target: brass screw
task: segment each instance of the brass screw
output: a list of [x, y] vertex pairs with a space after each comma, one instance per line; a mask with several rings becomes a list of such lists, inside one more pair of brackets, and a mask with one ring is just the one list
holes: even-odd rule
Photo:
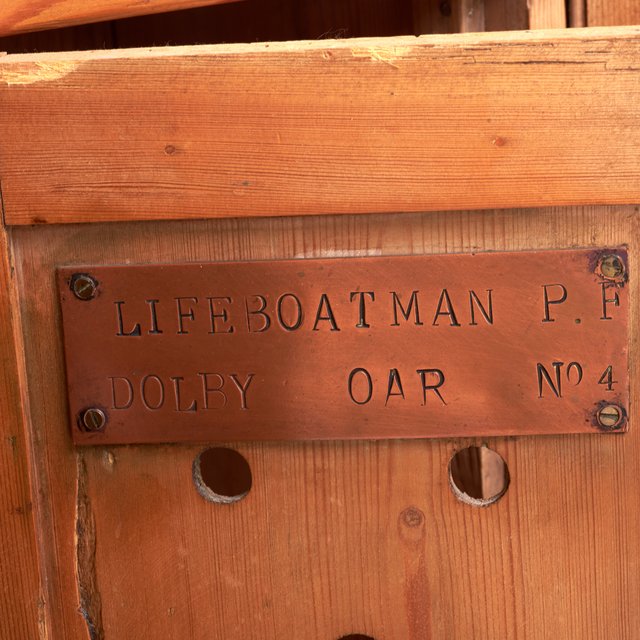
[[597, 418], [601, 425], [608, 428], [613, 427], [620, 421], [621, 416], [621, 412], [619, 408], [613, 405], [607, 405], [598, 411]]
[[609, 255], [602, 258], [600, 264], [600, 269], [604, 277], [610, 279], [615, 279], [624, 273], [624, 265], [622, 261], [619, 257], [613, 255]]
[[106, 421], [106, 417], [103, 411], [97, 408], [90, 408], [85, 411], [82, 417], [82, 420], [84, 425], [88, 431], [98, 431], [105, 427]]
[[88, 276], [82, 275], [78, 276], [74, 277], [72, 284], [73, 291], [77, 298], [84, 300], [92, 298], [95, 294], [97, 287], [96, 281]]

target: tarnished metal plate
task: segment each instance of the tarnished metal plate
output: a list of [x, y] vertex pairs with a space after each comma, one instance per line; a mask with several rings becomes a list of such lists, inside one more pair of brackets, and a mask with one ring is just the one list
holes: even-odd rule
[[505, 253], [164, 265], [62, 267], [57, 271], [64, 330], [70, 417], [75, 444], [211, 441], [394, 438], [617, 432], [628, 429], [628, 269], [626, 248]]

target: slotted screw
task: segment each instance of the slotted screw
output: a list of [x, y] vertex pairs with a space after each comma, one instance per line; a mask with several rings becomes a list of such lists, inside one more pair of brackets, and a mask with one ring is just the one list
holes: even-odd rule
[[613, 255], [603, 256], [600, 262], [600, 271], [605, 278], [612, 279], [618, 278], [620, 276], [624, 273], [624, 265], [622, 261], [618, 256]]
[[84, 300], [92, 298], [96, 292], [97, 284], [90, 276], [80, 275], [73, 280], [73, 291], [77, 298]]
[[89, 408], [84, 413], [82, 419], [84, 425], [88, 431], [98, 431], [105, 427], [106, 421], [106, 417], [103, 411], [97, 408]]
[[597, 416], [598, 420], [602, 426], [610, 428], [615, 426], [620, 420], [621, 416], [621, 412], [619, 408], [613, 405], [608, 405], [599, 410]]

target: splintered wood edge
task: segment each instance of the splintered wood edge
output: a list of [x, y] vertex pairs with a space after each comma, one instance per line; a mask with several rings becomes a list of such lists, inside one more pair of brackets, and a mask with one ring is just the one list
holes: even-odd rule
[[377, 47], [384, 50], [390, 47], [438, 47], [447, 49], [474, 44], [513, 44], [565, 42], [586, 42], [584, 39], [606, 41], [612, 38], [638, 40], [640, 36], [640, 26], [595, 27], [568, 29], [440, 34], [416, 36], [397, 36], [389, 37], [290, 41], [173, 46], [102, 50], [8, 54], [1, 64], [61, 60], [87, 61], [211, 55], [216, 54], [240, 55], [250, 53], [290, 53], [294, 54], [316, 51]]
[[0, 179], [7, 225], [110, 221], [247, 217], [640, 203], [640, 133], [635, 125], [640, 90], [635, 63], [640, 52], [640, 27], [620, 27], [541, 31], [200, 46], [0, 56]]

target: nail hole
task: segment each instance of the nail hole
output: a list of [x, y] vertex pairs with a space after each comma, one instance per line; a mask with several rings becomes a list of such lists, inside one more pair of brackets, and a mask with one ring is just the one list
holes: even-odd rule
[[239, 501], [248, 494], [252, 486], [252, 476], [250, 466], [244, 457], [238, 452], [232, 449], [221, 447], [207, 448], [196, 457], [193, 466], [193, 478], [197, 491], [206, 499], [216, 503], [227, 504]]
[[462, 501], [475, 506], [487, 506], [499, 500], [507, 490], [510, 482], [510, 477], [506, 463], [498, 453], [485, 447], [472, 446], [457, 452], [452, 458], [449, 465], [449, 476], [450, 484], [455, 495]]
[[338, 640], [376, 640], [370, 636], [362, 634], [351, 634], [349, 635], [343, 636]]

